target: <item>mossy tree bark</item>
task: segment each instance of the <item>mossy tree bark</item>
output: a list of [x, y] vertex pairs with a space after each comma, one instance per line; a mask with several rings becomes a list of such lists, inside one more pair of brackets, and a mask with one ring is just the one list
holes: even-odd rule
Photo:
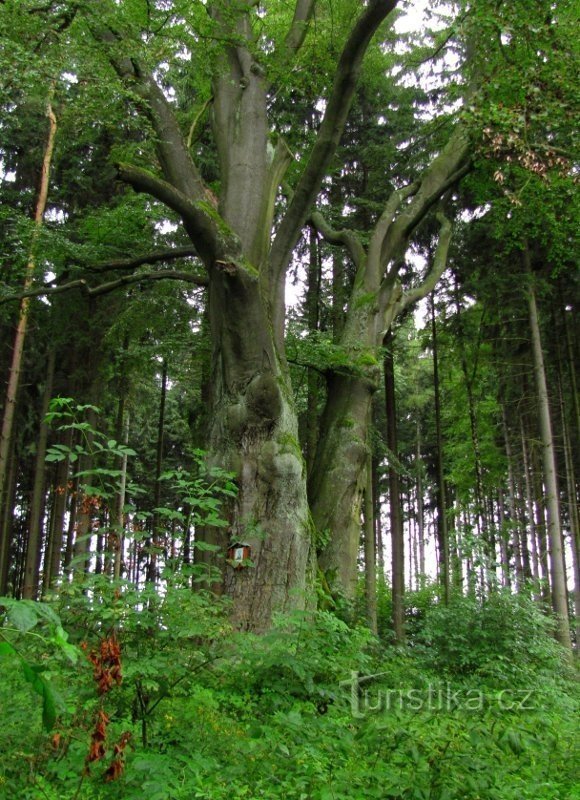
[[440, 212], [438, 216], [441, 226], [438, 244], [427, 275], [419, 285], [404, 294], [398, 278], [401, 261], [412, 232], [449, 188], [455, 184], [468, 168], [470, 147], [464, 131], [457, 127], [446, 146], [416, 182], [393, 193], [373, 230], [366, 248], [353, 231], [332, 229], [318, 212], [310, 217], [328, 243], [345, 247], [356, 268], [356, 275], [339, 344], [346, 358], [346, 365], [327, 374], [327, 403], [322, 415], [318, 448], [309, 484], [309, 495], [315, 524], [327, 541], [320, 555], [320, 564], [332, 584], [348, 597], [352, 597], [356, 582], [356, 558], [360, 528], [360, 514], [367, 454], [367, 430], [372, 398], [380, 383], [379, 352], [385, 333], [402, 310], [431, 292], [445, 268], [451, 236], [451, 223]]

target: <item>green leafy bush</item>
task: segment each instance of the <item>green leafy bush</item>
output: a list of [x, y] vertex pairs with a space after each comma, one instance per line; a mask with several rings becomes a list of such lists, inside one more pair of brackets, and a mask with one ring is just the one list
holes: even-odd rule
[[552, 637], [553, 623], [529, 597], [499, 591], [482, 600], [472, 595], [466, 596], [454, 595], [448, 607], [436, 604], [426, 610], [424, 622], [420, 627], [418, 639], [423, 646], [427, 663], [439, 670], [455, 675], [490, 674], [502, 679], [531, 671], [559, 673], [563, 666], [563, 652]]

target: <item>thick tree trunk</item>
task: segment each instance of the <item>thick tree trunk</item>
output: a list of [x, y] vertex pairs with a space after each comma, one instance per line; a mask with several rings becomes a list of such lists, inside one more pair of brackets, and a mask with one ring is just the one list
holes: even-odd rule
[[550, 546], [550, 566], [552, 590], [552, 605], [557, 618], [557, 638], [565, 649], [571, 650], [566, 580], [563, 555], [558, 486], [552, 427], [536, 298], [529, 260], [529, 253], [526, 249], [524, 256], [526, 270], [530, 280], [528, 291], [528, 306], [539, 417], [541, 439], [548, 535]]
[[307, 505], [305, 464], [299, 443], [297, 417], [287, 369], [277, 351], [265, 307], [256, 286], [257, 278], [250, 273], [223, 271], [214, 273], [210, 286], [210, 315], [214, 348], [212, 394], [213, 417], [209, 440], [213, 462], [236, 474], [238, 496], [229, 511], [230, 527], [226, 533], [215, 532], [208, 537], [225, 554], [229, 541], [250, 544], [252, 566], [235, 568], [226, 564], [224, 578], [226, 592], [234, 599], [234, 621], [239, 627], [263, 630], [270, 625], [273, 613], [306, 606], [307, 570], [311, 548], [312, 529]]
[[316, 460], [310, 477], [309, 488], [313, 518], [317, 529], [326, 543], [319, 557], [319, 563], [331, 585], [339, 586], [346, 597], [353, 598], [356, 589], [357, 577], [357, 560], [360, 538], [360, 522], [361, 502], [364, 486], [364, 466], [368, 457], [367, 434], [368, 421], [375, 384], [353, 376], [332, 374], [327, 383], [328, 400], [321, 420], [319, 445]]
[[[402, 309], [429, 293], [444, 270], [451, 236], [451, 223], [440, 215], [441, 228], [439, 242], [428, 275], [420, 286], [404, 295], [395, 274], [383, 279], [381, 269], [381, 256], [387, 239], [395, 252], [406, 246], [405, 221], [409, 212], [408, 205], [396, 222], [392, 222], [396, 209], [415, 188], [409, 187], [403, 191], [394, 193], [375, 228], [367, 255], [361, 245], [345, 231], [334, 231], [317, 216], [314, 221], [330, 242], [345, 244], [358, 268], [340, 344], [347, 362], [341, 369], [330, 374], [327, 383], [327, 402], [322, 416], [318, 451], [309, 486], [313, 517], [317, 530], [332, 534], [320, 556], [320, 563], [331, 582], [348, 597], [352, 597], [356, 583], [356, 556], [358, 549], [360, 507], [364, 482], [364, 470], [372, 396], [378, 387], [379, 366], [377, 359], [379, 348], [394, 319]], [[413, 202], [418, 204], [418, 216], [425, 201], [421, 188]], [[423, 180], [428, 185], [433, 177], [428, 169]], [[393, 235], [391, 225], [399, 227]], [[383, 254], [389, 264], [392, 260]]]

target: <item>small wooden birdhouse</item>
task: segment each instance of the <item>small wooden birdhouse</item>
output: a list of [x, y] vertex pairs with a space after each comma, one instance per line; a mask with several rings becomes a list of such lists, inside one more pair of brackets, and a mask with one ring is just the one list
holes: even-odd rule
[[227, 553], [227, 557], [230, 564], [236, 569], [246, 566], [251, 556], [251, 549], [249, 544], [242, 542], [234, 542], [229, 546]]

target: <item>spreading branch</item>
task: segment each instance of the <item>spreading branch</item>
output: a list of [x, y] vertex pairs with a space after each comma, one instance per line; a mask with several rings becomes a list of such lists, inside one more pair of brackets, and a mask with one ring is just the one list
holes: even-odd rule
[[129, 259], [118, 259], [101, 262], [94, 265], [83, 265], [85, 269], [93, 273], [100, 272], [130, 270], [135, 269], [145, 264], [151, 265], [156, 263], [197, 256], [197, 249], [185, 246], [161, 251], [157, 251], [144, 255]]
[[418, 190], [414, 193], [412, 201], [400, 211], [396, 219], [388, 229], [382, 243], [380, 261], [383, 270], [395, 261], [405, 247], [411, 234], [424, 218], [428, 212], [450, 188], [457, 184], [472, 167], [470, 141], [462, 125], [458, 125], [445, 146], [422, 174]]
[[162, 202], [181, 216], [186, 230], [195, 246], [200, 257], [208, 267], [217, 260], [228, 262], [236, 262], [241, 257], [241, 246], [238, 239], [207, 201], [193, 202], [175, 187], [147, 170], [128, 164], [117, 164], [117, 178], [133, 187], [136, 191], [149, 194]]
[[310, 222], [321, 236], [330, 244], [344, 246], [349, 253], [357, 270], [363, 263], [365, 258], [365, 253], [364, 248], [359, 238], [353, 231], [346, 229], [338, 230], [333, 228], [324, 218], [320, 212], [313, 212], [310, 216]]
[[382, 269], [382, 261], [380, 255], [382, 251], [383, 244], [391, 226], [394, 222], [395, 216], [403, 201], [415, 194], [420, 187], [420, 183], [417, 181], [398, 190], [393, 191], [388, 200], [384, 210], [374, 228], [369, 246], [369, 265], [373, 271], [373, 275], [369, 277], [373, 283], [379, 283], [381, 278]]
[[123, 276], [117, 279], [91, 287], [85, 279], [79, 279], [57, 286], [44, 286], [31, 288], [23, 292], [0, 297], [0, 305], [10, 302], [34, 297], [47, 296], [65, 293], [77, 289], [90, 298], [109, 293], [119, 288], [136, 283], [156, 281], [169, 279], [187, 282], [200, 287], [207, 286], [208, 280], [207, 276], [194, 274], [185, 271], [171, 270], [162, 271], [146, 272]]
[[206, 195], [206, 188], [181, 131], [173, 109], [159, 86], [149, 71], [145, 69], [139, 61], [129, 55], [119, 57], [119, 45], [123, 40], [123, 35], [101, 21], [102, 14], [101, 3], [92, 0], [87, 3], [92, 12], [90, 27], [93, 37], [107, 49], [109, 62], [123, 83], [130, 89], [132, 96], [142, 98], [136, 104], [151, 122], [156, 134], [155, 141], [156, 151], [165, 179], [181, 192], [194, 200], [204, 200]]
[[450, 244], [453, 230], [451, 221], [441, 211], [437, 213], [437, 219], [440, 224], [440, 228], [438, 242], [434, 255], [431, 267], [422, 283], [417, 287], [404, 293], [400, 301], [400, 311], [408, 307], [432, 292], [446, 268]]

